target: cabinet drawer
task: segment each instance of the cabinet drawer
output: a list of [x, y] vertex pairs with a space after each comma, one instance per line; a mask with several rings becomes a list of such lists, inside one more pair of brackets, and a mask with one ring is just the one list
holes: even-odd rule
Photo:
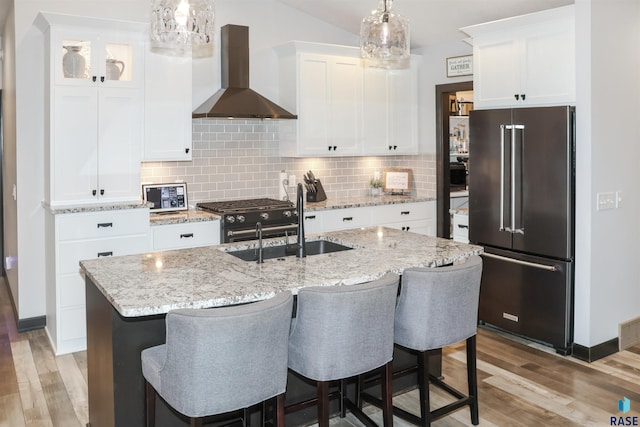
[[149, 229], [149, 209], [131, 209], [129, 210], [105, 211], [84, 213], [64, 214], [56, 215], [56, 219], [58, 232], [58, 240], [68, 240], [87, 239], [128, 235], [147, 233]]
[[453, 223], [453, 240], [464, 243], [469, 243], [468, 236], [469, 229], [468, 224], [468, 215], [454, 214]]
[[322, 223], [322, 228], [324, 232], [370, 226], [372, 223], [371, 208], [349, 208], [347, 209], [342, 209], [328, 210], [323, 212]]
[[310, 235], [308, 234], [321, 233], [323, 230], [322, 223], [323, 211], [312, 211], [310, 212], [305, 212], [304, 217], [304, 222], [305, 234]]
[[75, 274], [69, 274], [58, 276], [57, 281], [58, 288], [60, 293], [59, 298], [59, 307], [61, 308], [79, 306], [85, 306], [86, 302], [85, 295], [85, 276], [79, 272]]
[[62, 274], [80, 272], [79, 261], [93, 259], [103, 256], [111, 256], [128, 255], [146, 252], [149, 250], [149, 240], [146, 234], [134, 236], [67, 242], [61, 242], [58, 246], [57, 273]]
[[431, 222], [426, 219], [421, 220], [411, 221], [393, 223], [387, 224], [383, 224], [387, 227], [419, 234], [429, 235], [430, 228]]
[[61, 309], [59, 315], [60, 322], [59, 326], [60, 334], [60, 340], [64, 341], [66, 340], [81, 339], [86, 337], [86, 310], [84, 306], [78, 307], [67, 309]]
[[424, 202], [418, 203], [406, 203], [377, 206], [373, 209], [373, 221], [374, 225], [382, 225], [392, 223], [403, 222], [415, 220], [425, 219], [429, 218], [429, 214], [428, 203]]
[[220, 221], [206, 221], [193, 223], [162, 225], [152, 227], [153, 245], [153, 250], [162, 250], [212, 245], [216, 245], [220, 243]]

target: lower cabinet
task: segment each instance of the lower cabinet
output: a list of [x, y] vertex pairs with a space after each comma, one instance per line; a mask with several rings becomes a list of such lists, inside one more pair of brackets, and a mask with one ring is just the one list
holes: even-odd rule
[[370, 226], [383, 226], [426, 235], [435, 236], [435, 211], [436, 205], [435, 201], [389, 204], [354, 208], [332, 209], [317, 211], [309, 211], [305, 213], [305, 234], [335, 231]]
[[149, 210], [145, 208], [94, 212], [47, 214], [46, 224], [47, 244], [47, 287], [46, 328], [56, 355], [85, 350], [86, 342], [85, 279], [79, 265], [79, 261], [107, 256], [129, 255], [149, 251]]
[[191, 222], [187, 223], [175, 224], [158, 225], [151, 227], [152, 246], [154, 251], [214, 245], [220, 244], [220, 223], [217, 219], [216, 221]]

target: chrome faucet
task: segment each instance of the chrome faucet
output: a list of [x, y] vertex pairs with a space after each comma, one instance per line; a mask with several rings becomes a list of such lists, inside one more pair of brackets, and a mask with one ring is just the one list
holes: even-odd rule
[[298, 218], [297, 237], [298, 240], [297, 245], [297, 253], [295, 257], [302, 258], [307, 256], [304, 228], [304, 211], [303, 190], [302, 183], [298, 183], [297, 188], [296, 206], [296, 210]]
[[263, 263], [263, 254], [262, 233], [262, 226], [261, 222], [257, 222], [256, 225], [256, 237], [258, 238], [259, 242], [258, 252], [257, 257], [257, 263]]

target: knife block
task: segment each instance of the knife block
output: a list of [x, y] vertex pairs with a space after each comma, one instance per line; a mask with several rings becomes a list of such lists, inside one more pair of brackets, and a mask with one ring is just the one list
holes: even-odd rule
[[314, 182], [315, 188], [316, 186], [316, 190], [315, 192], [309, 191], [307, 191], [306, 196], [306, 201], [309, 202], [318, 202], [325, 201], [327, 198], [321, 182], [321, 181], [316, 179]]

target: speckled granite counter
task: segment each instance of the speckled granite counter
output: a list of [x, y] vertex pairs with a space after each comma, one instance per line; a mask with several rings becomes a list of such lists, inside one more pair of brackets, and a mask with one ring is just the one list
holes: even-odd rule
[[151, 226], [188, 223], [210, 221], [219, 221], [221, 217], [219, 215], [197, 209], [189, 209], [185, 211], [162, 213], [152, 213], [150, 216], [150, 222]]
[[123, 202], [104, 204], [73, 205], [52, 207], [47, 203], [42, 203], [43, 207], [55, 215], [60, 214], [95, 212], [106, 211], [132, 209], [147, 209], [153, 204], [149, 203], [145, 203], [141, 201], [135, 201], [131, 202]]
[[[214, 246], [83, 261], [80, 263], [87, 276], [120, 314], [125, 317], [134, 317], [162, 314], [176, 308], [192, 307], [197, 308], [229, 305], [265, 299], [285, 290], [296, 293], [299, 288], [316, 285], [349, 285], [373, 280], [390, 271], [400, 273], [407, 267], [434, 267], [464, 259], [483, 250], [479, 247], [382, 227], [340, 231], [315, 235], [307, 240], [323, 238], [355, 248], [349, 251], [310, 256], [302, 260], [292, 256], [281, 259], [266, 260], [262, 265], [240, 260], [224, 251], [255, 247], [255, 241]], [[282, 238], [265, 240], [264, 246], [284, 243]]]
[[318, 202], [314, 203], [310, 202], [305, 203], [305, 211], [313, 211], [333, 209], [351, 208], [356, 207], [374, 206], [390, 204], [410, 203], [417, 202], [432, 201], [437, 199], [430, 197], [424, 197], [396, 195], [382, 195], [380, 196], [365, 196], [349, 198], [328, 199], [322, 202]]

